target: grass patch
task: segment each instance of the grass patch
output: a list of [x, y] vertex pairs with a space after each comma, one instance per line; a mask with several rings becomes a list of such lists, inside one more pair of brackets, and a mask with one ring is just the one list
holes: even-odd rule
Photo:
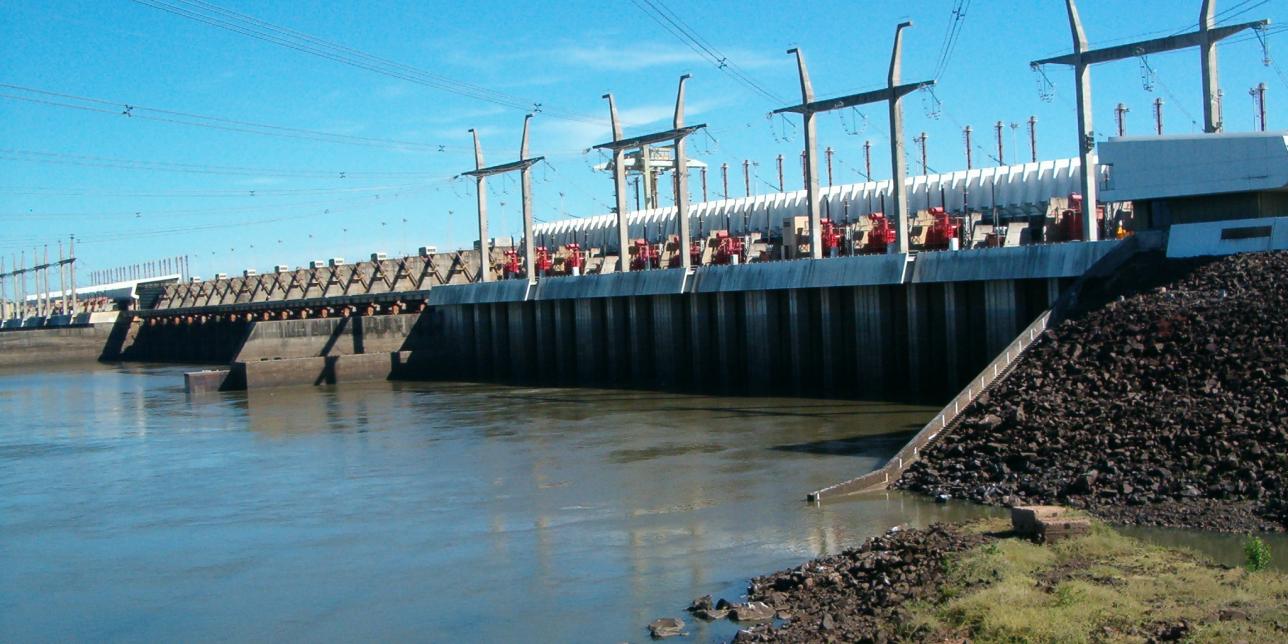
[[[1120, 534], [1097, 522], [1089, 534], [1044, 547], [1019, 539], [999, 539], [961, 554], [945, 563], [948, 578], [941, 601], [912, 604], [901, 634], [914, 639], [968, 638], [983, 642], [1047, 642], [1144, 641], [1169, 624], [1187, 623], [1185, 639], [1195, 641], [1288, 641], [1288, 575], [1268, 570], [1258, 572], [1216, 566], [1187, 551], [1162, 548]], [[999, 532], [998, 521], [988, 521], [986, 526], [972, 525], [972, 531]]]

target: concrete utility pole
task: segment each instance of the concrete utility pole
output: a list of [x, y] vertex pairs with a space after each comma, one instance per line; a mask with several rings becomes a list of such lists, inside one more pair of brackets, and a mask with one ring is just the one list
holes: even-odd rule
[[25, 250], [20, 252], [20, 262], [18, 266], [17, 274], [20, 280], [19, 285], [16, 289], [18, 299], [19, 313], [18, 317], [23, 318], [28, 317], [27, 290], [27, 284], [25, 254]]
[[[486, 175], [475, 174], [479, 241], [479, 274], [476, 281], [485, 282], [492, 282], [490, 242], [488, 227], [486, 196]], [[480, 172], [484, 167], [484, 158], [477, 130], [472, 128], [468, 131], [473, 135], [476, 165], [475, 172]]]
[[[628, 258], [628, 232], [626, 199], [625, 148], [614, 148], [612, 152], [618, 233], [619, 255], [619, 271], [628, 273], [630, 269]], [[618, 142], [623, 138], [621, 125], [612, 93], [602, 95], [609, 103], [611, 122], [614, 142]]]
[[878, 90], [830, 99], [815, 100], [803, 56], [797, 48], [787, 51], [796, 55], [802, 90], [802, 104], [778, 109], [774, 113], [792, 112], [801, 114], [805, 124], [806, 186], [810, 223], [811, 256], [816, 259], [821, 258], [820, 199], [815, 156], [815, 133], [813, 116], [818, 113], [877, 102], [886, 101], [889, 107], [892, 171], [891, 181], [894, 217], [897, 229], [897, 253], [908, 253], [908, 210], [907, 189], [905, 183], [907, 174], [903, 133], [902, 99], [906, 94], [935, 84], [933, 80], [901, 85], [901, 58], [903, 29], [912, 26], [911, 21], [897, 25], [886, 88]]
[[[658, 143], [671, 142], [675, 147], [674, 169], [677, 174], [675, 200], [679, 225], [681, 266], [686, 270], [690, 267], [687, 180], [687, 163], [684, 152], [684, 139], [706, 125], [683, 126], [685, 85], [690, 76], [686, 74], [680, 77], [672, 129], [656, 132], [623, 140], [615, 106], [611, 93], [603, 96], [609, 100], [614, 136], [613, 141], [594, 146], [594, 149], [611, 149], [614, 159], [614, 176], [618, 194], [618, 220], [620, 253], [619, 264], [621, 272], [629, 272], [627, 229], [625, 207], [625, 174], [624, 159], [626, 150], [641, 149], [641, 159], [648, 159], [647, 147]], [[648, 172], [647, 163], [643, 168]], [[646, 184], [649, 178], [646, 173]]]
[[477, 133], [473, 128], [476, 156], [476, 169], [462, 174], [475, 177], [478, 186], [480, 239], [482, 281], [492, 281], [490, 261], [490, 253], [487, 247], [487, 226], [484, 182], [487, 177], [516, 171], [520, 172], [524, 248], [525, 246], [524, 267], [527, 279], [530, 284], [536, 283], [537, 277], [535, 269], [531, 183], [531, 167], [545, 158], [542, 157], [529, 158], [529, 124], [534, 115], [526, 114], [524, 120], [518, 161], [511, 162], [482, 168], [483, 156]]
[[1200, 11], [1198, 31], [1092, 50], [1088, 49], [1087, 39], [1074, 0], [1065, 0], [1074, 46], [1073, 54], [1034, 61], [1030, 65], [1036, 68], [1048, 63], [1070, 65], [1074, 68], [1076, 85], [1083, 208], [1088, 215], [1083, 217], [1083, 240], [1095, 241], [1098, 236], [1095, 213], [1097, 204], [1096, 194], [1097, 180], [1094, 131], [1092, 123], [1092, 112], [1090, 69], [1092, 65], [1192, 47], [1200, 48], [1205, 130], [1210, 133], [1220, 132], [1218, 89], [1219, 85], [1216, 42], [1250, 28], [1260, 28], [1269, 24], [1268, 19], [1221, 27], [1215, 27], [1215, 0], [1204, 0]]
[[1130, 110], [1122, 103], [1118, 103], [1115, 109], [1115, 114], [1117, 129], [1117, 135], [1120, 137], [1125, 136], [1125, 116]]
[[684, 112], [685, 84], [691, 75], [685, 74], [680, 77], [677, 92], [677, 97], [673, 119], [673, 131], [677, 133], [674, 139], [674, 165], [676, 197], [675, 201], [680, 241], [678, 251], [681, 257], [681, 267], [687, 271], [691, 268], [690, 237], [690, 226], [688, 210], [688, 177], [685, 139], [691, 132], [681, 134], [685, 117]]
[[75, 271], [76, 267], [75, 246], [74, 248], [75, 238], [73, 234], [69, 238], [69, 257], [70, 261], [69, 268], [69, 273], [71, 288], [71, 294], [72, 310], [73, 314], [78, 313], [78, 297], [76, 283], [76, 275]]
[[728, 176], [728, 165], [726, 161], [721, 164], [722, 186], [722, 198], [726, 200], [729, 199]]
[[776, 157], [776, 162], [778, 182], [778, 191], [781, 193], [785, 192], [785, 185], [783, 164], [784, 162], [784, 156], [780, 154]]
[[1156, 134], [1161, 136], [1163, 133], [1163, 113], [1162, 109], [1163, 105], [1163, 100], [1160, 98], [1156, 98], [1154, 105], [1154, 113], [1156, 125]]
[[871, 166], [871, 140], [865, 140], [864, 145], [865, 171], [865, 181], [872, 181]]
[[1004, 155], [1003, 134], [1003, 122], [999, 120], [995, 125], [998, 165], [1000, 166], [1005, 165]]
[[745, 189], [745, 196], [750, 198], [751, 194], [750, 166], [750, 160], [744, 160], [743, 165], [743, 169]]
[[922, 170], [921, 174], [926, 175], [928, 174], [928, 168], [926, 151], [927, 135], [923, 130], [919, 135], [913, 139], [915, 143], [919, 145]]
[[67, 314], [68, 306], [65, 278], [65, 260], [63, 252], [63, 247], [61, 239], [58, 244], [58, 266], [59, 296], [58, 300], [62, 313]]
[[700, 169], [700, 175], [702, 194], [702, 201], [704, 202], [708, 201], [707, 176], [707, 169], [705, 166]]
[[972, 159], [972, 126], [966, 125], [963, 132], [965, 145], [966, 170], [969, 170], [973, 168]]
[[1038, 160], [1036, 145], [1037, 141], [1036, 136], [1036, 126], [1037, 120], [1035, 116], [1031, 115], [1028, 120], [1031, 155], [1031, 162], [1036, 163]]
[[644, 209], [647, 210], [657, 208], [658, 206], [656, 186], [653, 179], [654, 174], [651, 162], [652, 151], [652, 147], [648, 145], [644, 145], [639, 148], [638, 152], [642, 178]]
[[829, 145], [825, 150], [827, 173], [827, 183], [828, 187], [833, 187], [833, 150]]
[[[48, 317], [49, 303], [48, 272], [48, 246], [44, 245], [43, 259], [37, 259], [43, 263], [37, 267], [37, 304], [40, 317]], [[39, 247], [37, 251], [39, 258]]]
[[1255, 113], [1257, 119], [1255, 129], [1262, 131], [1266, 131], [1266, 103], [1265, 99], [1266, 91], [1266, 86], [1263, 81], [1255, 87], [1249, 90], [1249, 94], [1253, 97]]

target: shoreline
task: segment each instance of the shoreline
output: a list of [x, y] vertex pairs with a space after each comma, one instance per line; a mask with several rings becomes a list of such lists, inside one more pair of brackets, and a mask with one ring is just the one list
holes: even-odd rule
[[[745, 601], [736, 605], [701, 597], [689, 607], [689, 619], [734, 619], [741, 627], [733, 642], [956, 641], [1060, 640], [1175, 641], [1192, 638], [1267, 641], [1288, 637], [1288, 610], [1281, 598], [1288, 595], [1288, 572], [1274, 570], [1251, 571], [1215, 563], [1182, 549], [1152, 545], [1091, 518], [1088, 531], [1043, 545], [1015, 535], [1006, 519], [984, 519], [962, 524], [934, 524], [926, 528], [893, 529], [854, 548], [749, 579]], [[738, 606], [756, 609], [739, 621]]]
[[966, 408], [955, 426], [931, 443], [891, 486], [936, 497], [948, 497], [1001, 506], [1055, 504], [1080, 508], [1113, 523], [1233, 532], [1282, 532], [1288, 529], [1288, 420], [1281, 409], [1288, 399], [1288, 347], [1280, 330], [1288, 325], [1288, 252], [1274, 252], [1232, 256], [1200, 262], [1146, 258], [1088, 295], [1086, 308], [1044, 333], [1012, 371]]

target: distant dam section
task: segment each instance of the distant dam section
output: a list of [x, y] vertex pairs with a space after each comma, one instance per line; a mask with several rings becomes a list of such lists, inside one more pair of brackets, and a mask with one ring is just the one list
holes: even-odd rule
[[0, 368], [17, 368], [33, 365], [47, 365], [120, 359], [119, 349], [129, 324], [118, 311], [83, 314], [61, 320], [50, 320], [51, 326], [29, 327], [13, 326], [0, 330]]

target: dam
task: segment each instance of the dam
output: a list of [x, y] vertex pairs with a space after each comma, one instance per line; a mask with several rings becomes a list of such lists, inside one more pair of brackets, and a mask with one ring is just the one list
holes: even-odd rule
[[[613, 248], [611, 217], [545, 224], [539, 231], [550, 245], [562, 242], [560, 261], [531, 279], [504, 271], [516, 250], [494, 244], [483, 267], [477, 249], [440, 253], [427, 247], [417, 256], [348, 263], [338, 258], [261, 274], [153, 284], [129, 311], [93, 314], [106, 331], [101, 355], [135, 360], [216, 364], [202, 387], [231, 388], [330, 383], [386, 377], [566, 386], [613, 386], [707, 393], [943, 401], [957, 391], [1076, 282], [1096, 270], [1109, 271], [1135, 253], [1164, 250], [1168, 231], [1209, 222], [1216, 207], [1227, 217], [1271, 217], [1282, 211], [1288, 152], [1283, 134], [1113, 139], [1102, 145], [1104, 195], [1118, 199], [1102, 220], [1130, 226], [1131, 235], [1102, 241], [1059, 241], [1079, 203], [1057, 196], [1078, 183], [1076, 161], [1025, 164], [1014, 171], [955, 173], [909, 183], [914, 200], [942, 191], [946, 203], [980, 191], [999, 194], [997, 228], [985, 214], [966, 212], [956, 224], [942, 207], [922, 210], [909, 231], [917, 245], [909, 252], [863, 253], [875, 229], [837, 221], [829, 256], [813, 259], [795, 224], [804, 193], [701, 203], [690, 212], [692, 229], [711, 231], [693, 267], [673, 267], [675, 208], [636, 213], [627, 220], [631, 234], [652, 230], [663, 243], [631, 246], [627, 256], [638, 270], [618, 271], [620, 248]], [[1163, 161], [1188, 155], [1236, 156], [1270, 144], [1273, 154], [1248, 155], [1250, 165], [1207, 169], [1207, 184], [1226, 176], [1228, 197], [1217, 198]], [[830, 190], [823, 204], [829, 209], [880, 195], [888, 186], [869, 182]], [[1243, 243], [1216, 230], [1190, 237], [1208, 245]], [[954, 231], [950, 248], [934, 248], [931, 240], [947, 225]], [[716, 260], [732, 240], [745, 240], [741, 252]], [[24, 326], [13, 338], [55, 331]], [[1267, 249], [1283, 243], [1266, 232]], [[738, 222], [712, 232], [716, 222]]]

